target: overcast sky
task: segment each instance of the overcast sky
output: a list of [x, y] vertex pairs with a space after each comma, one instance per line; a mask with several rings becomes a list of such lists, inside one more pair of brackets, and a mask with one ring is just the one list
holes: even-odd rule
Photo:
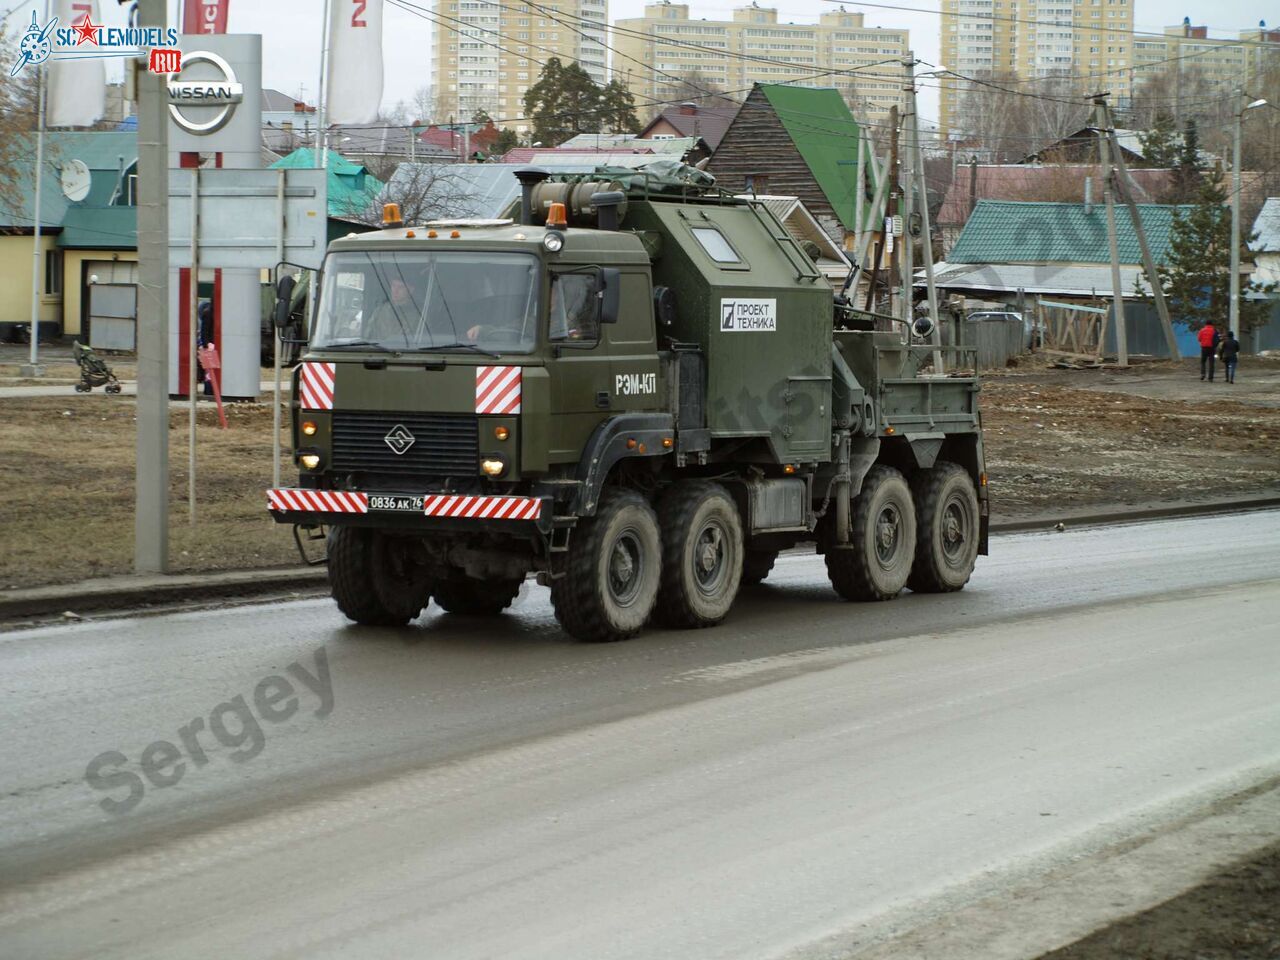
[[[292, 94], [302, 91], [312, 103], [318, 92], [323, 0], [230, 0], [230, 31], [263, 34], [264, 85]], [[385, 60], [384, 107], [389, 108], [431, 81], [432, 24], [409, 12], [386, 3], [384, 16]], [[1176, 8], [1159, 0], [1136, 0], [1135, 29], [1157, 31], [1189, 15], [1196, 24], [1208, 23], [1212, 36], [1238, 36], [1238, 31], [1256, 26], [1272, 7], [1270, 19], [1280, 23], [1280, 11], [1274, 10], [1274, 0], [1194, 0]], [[865, 12], [867, 25], [909, 29], [916, 57], [930, 64], [939, 63], [939, 1], [933, 0], [887, 0], [916, 10], [896, 10], [845, 3], [847, 9]], [[833, 9], [833, 3], [816, 0], [778, 0], [779, 18], [784, 21], [813, 23], [820, 11]], [[730, 0], [712, 0], [702, 3], [691, 2], [691, 15], [711, 19], [729, 19], [735, 4]], [[642, 15], [645, 0], [610, 0], [609, 11], [611, 20]], [[920, 95], [922, 118], [935, 119], [937, 115], [937, 92], [926, 84]], [[115, 0], [100, 0], [102, 15], [107, 24], [123, 23], [123, 15]], [[24, 3], [13, 8], [8, 21], [11, 30], [28, 21], [34, 4]], [[178, 1], [170, 0], [171, 18], [177, 19]], [[433, 0], [414, 0], [418, 5], [430, 7]], [[11, 3], [0, 0], [0, 9], [8, 9]]]

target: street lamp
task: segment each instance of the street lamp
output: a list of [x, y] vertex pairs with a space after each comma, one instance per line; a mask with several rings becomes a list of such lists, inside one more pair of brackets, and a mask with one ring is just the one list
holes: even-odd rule
[[[1228, 328], [1238, 337], [1242, 335], [1239, 325], [1240, 270], [1239, 249], [1240, 230], [1241, 158], [1242, 127], [1245, 111], [1267, 105], [1268, 101], [1264, 99], [1258, 99], [1241, 107], [1236, 114], [1234, 130], [1231, 223], [1229, 318]], [[1243, 101], [1244, 93], [1242, 89], [1239, 94]]]

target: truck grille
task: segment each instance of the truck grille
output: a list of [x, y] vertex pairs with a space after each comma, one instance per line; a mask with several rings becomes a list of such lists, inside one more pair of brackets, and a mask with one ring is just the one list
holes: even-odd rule
[[[335, 410], [333, 417], [333, 469], [400, 476], [472, 476], [478, 472], [478, 419], [470, 415], [370, 412]], [[398, 455], [385, 439], [394, 432], [393, 440], [402, 448], [410, 435], [413, 442]]]

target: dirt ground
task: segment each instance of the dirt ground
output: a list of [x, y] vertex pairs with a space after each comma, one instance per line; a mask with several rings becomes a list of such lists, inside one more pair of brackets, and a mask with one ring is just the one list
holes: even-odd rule
[[1075, 943], [1042, 956], [1039, 960], [1275, 960], [1280, 957], [1280, 844], [1216, 874], [1207, 883], [1150, 910], [1116, 922]]
[[[994, 518], [1003, 519], [1113, 505], [1136, 504], [1280, 491], [1280, 360], [1246, 360], [1237, 385], [1200, 383], [1192, 363], [1150, 363], [1128, 370], [1054, 370], [1035, 360], [984, 378], [981, 397]], [[74, 394], [68, 385], [66, 397], [22, 398], [0, 395], [0, 480], [8, 493], [0, 504], [0, 590], [129, 572], [132, 558], [135, 405], [132, 398]], [[176, 572], [289, 565], [298, 559], [289, 529], [275, 525], [266, 514], [264, 490], [270, 484], [270, 403], [228, 405], [231, 430], [218, 430], [213, 404], [202, 403], [199, 422], [197, 525], [187, 524], [187, 412], [177, 405], [171, 413], [171, 547]], [[0, 355], [0, 388], [15, 385], [4, 376], [16, 370], [16, 357]]]
[[1070, 370], [1048, 368], [1044, 362], [1028, 357], [1019, 366], [983, 377], [981, 399], [993, 514], [1007, 519], [1085, 505], [1139, 505], [1166, 500], [1190, 500], [1280, 490], [1280, 359], [1248, 358], [1234, 385], [1199, 381], [1197, 361], [1145, 363], [1123, 371], [1113, 368]]

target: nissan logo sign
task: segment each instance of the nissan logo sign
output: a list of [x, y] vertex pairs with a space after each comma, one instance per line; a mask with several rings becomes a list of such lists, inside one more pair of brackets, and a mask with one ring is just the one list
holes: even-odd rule
[[[229, 63], [219, 55], [211, 52], [193, 52], [183, 56], [183, 74], [192, 64], [207, 63], [222, 73], [220, 78], [204, 80], [188, 80], [170, 79], [167, 85], [169, 108], [174, 121], [187, 132], [197, 135], [208, 135], [222, 128], [230, 119], [237, 105], [243, 101], [243, 85], [239, 83]], [[202, 119], [196, 120], [186, 115], [186, 110], [196, 110]], [[211, 109], [217, 111], [210, 116], [206, 112]]]

